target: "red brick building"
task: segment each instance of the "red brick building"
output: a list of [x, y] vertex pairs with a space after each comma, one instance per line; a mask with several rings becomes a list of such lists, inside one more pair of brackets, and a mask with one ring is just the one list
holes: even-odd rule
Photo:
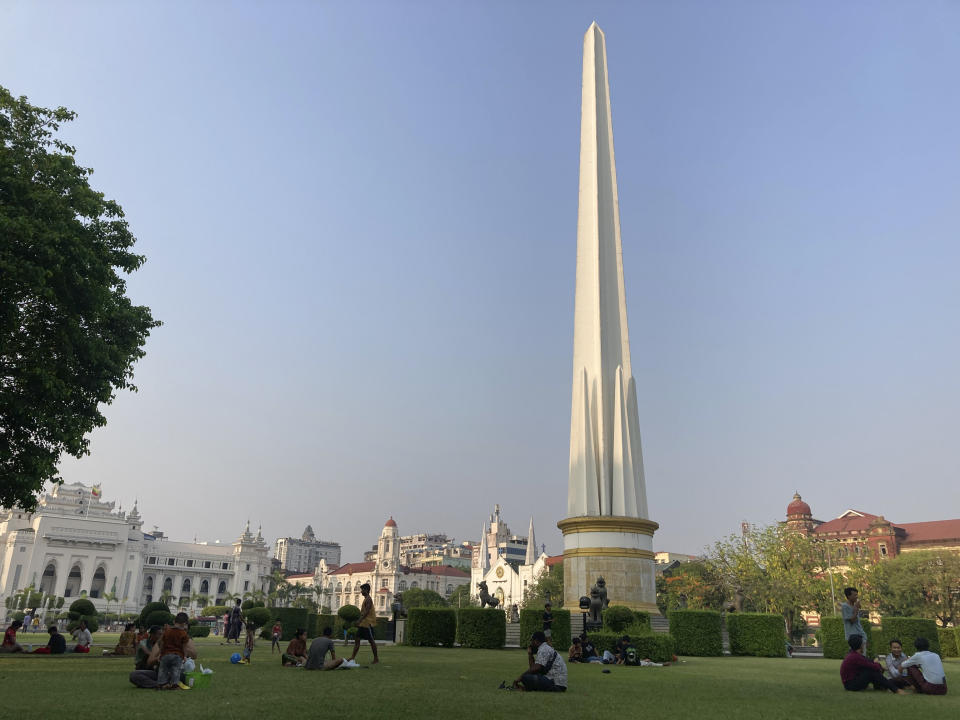
[[960, 519], [907, 523], [891, 522], [883, 516], [850, 509], [833, 519], [825, 522], [814, 518], [810, 507], [797, 492], [787, 507], [786, 523], [788, 527], [818, 540], [839, 542], [839, 559], [849, 556], [867, 556], [875, 560], [896, 556], [902, 552], [945, 549], [960, 551]]

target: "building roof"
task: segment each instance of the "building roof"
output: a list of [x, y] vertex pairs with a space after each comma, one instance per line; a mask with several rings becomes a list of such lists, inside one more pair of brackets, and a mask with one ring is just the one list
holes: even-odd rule
[[384, 527], [390, 527], [395, 528], [398, 526], [392, 517], [393, 516], [390, 516]]
[[365, 573], [373, 571], [376, 565], [376, 562], [371, 561], [367, 562], [361, 562], [347, 563], [330, 572], [330, 574], [342, 574]]
[[294, 573], [286, 575], [286, 579], [288, 580], [292, 579], [305, 578], [313, 577], [315, 573]]
[[552, 567], [555, 565], [562, 564], [563, 560], [563, 554], [555, 556], [547, 557], [544, 564], [548, 567]]
[[787, 516], [796, 515], [804, 515], [808, 516], [811, 515], [811, 510], [809, 505], [805, 502], [802, 499], [798, 492], [793, 495], [793, 500], [787, 507]]
[[899, 524], [898, 527], [902, 528], [907, 534], [902, 544], [907, 545], [915, 543], [925, 543], [945, 540], [960, 541], [960, 519], [946, 520]]
[[868, 531], [872, 521], [879, 517], [862, 511], [848, 510], [838, 517], [834, 519], [817, 526], [813, 532], [816, 534], [837, 533], [864, 533]]

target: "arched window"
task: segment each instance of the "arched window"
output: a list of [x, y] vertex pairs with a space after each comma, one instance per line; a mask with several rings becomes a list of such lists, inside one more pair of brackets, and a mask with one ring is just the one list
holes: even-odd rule
[[226, 582], [221, 580], [218, 586], [218, 594], [223, 595], [226, 591]]
[[144, 589], [148, 591], [153, 591], [154, 580], [153, 576], [147, 576], [144, 585]]
[[171, 577], [167, 577], [164, 581], [162, 590], [165, 591], [172, 592], [173, 586], [173, 581]]
[[418, 584], [417, 581], [412, 581], [411, 584], [411, 589], [416, 588], [418, 588]]
[[407, 584], [405, 580], [401, 580], [399, 584], [399, 589], [401, 592], [406, 590], [407, 588]]
[[41, 593], [53, 595], [56, 584], [56, 568], [55, 564], [51, 562], [46, 567], [41, 578], [40, 589]]
[[94, 574], [89, 595], [92, 598], [101, 598], [105, 590], [105, 586], [106, 578], [103, 566], [97, 568]]
[[71, 569], [69, 573], [64, 595], [66, 597], [71, 597], [79, 595], [80, 591], [80, 586], [82, 574], [79, 564], [75, 564]]
[[351, 584], [348, 580], [344, 588], [344, 592], [349, 593], [351, 592]]
[[191, 582], [189, 578], [183, 580], [183, 582], [181, 591], [181, 595], [189, 595], [191, 591]]
[[337, 593], [341, 593], [343, 589], [343, 586], [341, 582], [338, 582], [336, 586], [336, 591]]
[[200, 591], [201, 594], [206, 595], [209, 593], [209, 581], [205, 579], [201, 582]]
[[453, 592], [453, 585], [451, 584], [447, 584], [446, 591], [446, 592], [448, 595]]

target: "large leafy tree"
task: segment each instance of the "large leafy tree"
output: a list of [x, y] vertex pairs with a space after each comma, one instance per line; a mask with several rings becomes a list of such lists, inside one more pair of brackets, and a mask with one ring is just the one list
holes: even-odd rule
[[685, 563], [665, 572], [657, 578], [657, 602], [662, 612], [683, 607], [690, 609], [722, 610], [724, 602], [720, 579], [708, 564], [700, 561]]
[[0, 481], [0, 505], [33, 509], [46, 481], [59, 482], [57, 467], [63, 453], [78, 457], [88, 453], [88, 433], [106, 422], [99, 406], [111, 403], [118, 389], [135, 389], [131, 383], [133, 363], [140, 358], [150, 329], [158, 325], [147, 307], [134, 305], [127, 296], [123, 274], [135, 271], [145, 259], [131, 251], [135, 242], [120, 205], [89, 187], [90, 169], [76, 165], [75, 149], [54, 135], [62, 123], [72, 120], [76, 114], [62, 107], [52, 110], [34, 106], [0, 86]]
[[960, 621], [960, 553], [945, 550], [941, 551], [921, 551], [904, 553], [893, 559], [878, 563], [876, 580], [879, 609], [882, 614], [894, 616], [917, 616], [935, 619], [943, 626]]
[[412, 588], [401, 592], [403, 606], [407, 610], [414, 608], [448, 607], [449, 603], [438, 593], [430, 589]]
[[524, 607], [530, 608], [541, 607], [549, 600], [554, 609], [563, 607], [564, 597], [564, 572], [562, 563], [557, 563], [539, 575], [526, 592], [523, 603]]

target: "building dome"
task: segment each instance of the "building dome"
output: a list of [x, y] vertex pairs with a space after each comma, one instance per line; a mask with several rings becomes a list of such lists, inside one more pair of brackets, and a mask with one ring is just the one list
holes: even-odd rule
[[811, 516], [811, 510], [809, 505], [803, 501], [799, 493], [794, 493], [793, 500], [787, 507], [787, 517], [798, 516], [796, 515]]
[[391, 515], [384, 527], [391, 528], [395, 528], [398, 526], [392, 517]]

